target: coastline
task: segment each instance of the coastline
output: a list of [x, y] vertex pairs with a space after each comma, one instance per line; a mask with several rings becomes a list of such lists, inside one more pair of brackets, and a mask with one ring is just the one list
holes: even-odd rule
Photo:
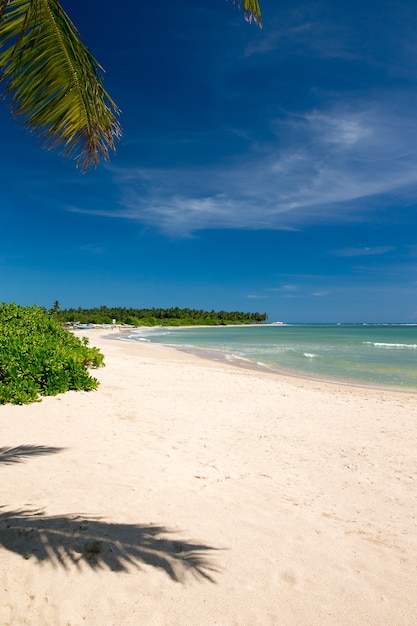
[[[0, 617], [1, 624], [120, 626], [153, 625], [222, 625], [349, 626], [354, 624], [412, 626], [416, 614], [415, 584], [417, 548], [415, 487], [417, 428], [417, 396], [412, 392], [343, 385], [239, 367], [148, 342], [115, 341], [98, 329], [79, 333], [104, 352], [107, 367], [93, 372], [101, 384], [96, 392], [71, 392], [27, 406], [0, 406], [2, 437], [2, 505], [0, 532], [2, 559]], [[9, 522], [11, 511], [44, 510], [43, 516]], [[117, 567], [117, 549], [125, 558], [125, 569]], [[20, 462], [7, 462], [22, 445]], [[48, 549], [42, 557], [40, 534]]]
[[[297, 379], [331, 385], [367, 389], [374, 389], [387, 392], [400, 393], [409, 393], [417, 395], [417, 388], [413, 387], [351, 379], [321, 374], [308, 373], [302, 370], [293, 370], [266, 363], [261, 363], [252, 359], [236, 355], [217, 348], [196, 346], [184, 344], [159, 344], [148, 342], [154, 345], [160, 345], [204, 359], [221, 363], [234, 367], [252, 370], [260, 374], [265, 373], [282, 378]], [[108, 339], [112, 339], [135, 343], [139, 343], [138, 339], [123, 338], [123, 334], [132, 334], [132, 330], [119, 329], [118, 333], [102, 336]], [[154, 327], [141, 327], [141, 331], [152, 331]], [[264, 324], [261, 326], [274, 326], [274, 324]], [[197, 328], [212, 328], [207, 326], [200, 326]], [[181, 327], [191, 329], [197, 327]], [[281, 323], [277, 326], [287, 326]], [[144, 343], [149, 341], [143, 338]], [[243, 327], [252, 325], [241, 325]]]

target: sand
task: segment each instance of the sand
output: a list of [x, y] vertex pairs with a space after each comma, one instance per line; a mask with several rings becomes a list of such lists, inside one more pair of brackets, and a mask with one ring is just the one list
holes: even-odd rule
[[71, 392], [27, 406], [0, 406], [0, 460], [1, 484], [0, 537], [0, 625], [96, 626], [165, 625], [203, 626], [306, 625], [415, 626], [417, 617], [417, 495], [416, 490], [417, 394], [337, 385], [236, 368], [158, 345], [108, 340], [99, 329], [83, 333], [105, 353], [107, 367], [94, 372], [101, 383], [97, 392]]

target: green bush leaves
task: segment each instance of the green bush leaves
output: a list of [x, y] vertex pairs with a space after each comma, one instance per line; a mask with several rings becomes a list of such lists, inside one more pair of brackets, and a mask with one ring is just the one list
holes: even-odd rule
[[22, 307], [15, 304], [2, 303], [0, 307], [0, 404], [10, 403], [23, 404], [40, 400], [40, 396], [54, 395], [70, 390], [89, 390], [98, 388], [98, 381], [89, 375], [87, 367], [98, 367], [104, 365], [104, 358], [97, 348], [89, 348], [87, 338], [80, 339], [61, 327], [59, 321], [40, 307]]

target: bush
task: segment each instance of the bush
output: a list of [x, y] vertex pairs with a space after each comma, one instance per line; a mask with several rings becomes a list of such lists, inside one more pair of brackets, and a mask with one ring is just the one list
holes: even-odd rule
[[98, 388], [98, 381], [89, 375], [87, 367], [98, 367], [104, 365], [104, 358], [97, 348], [89, 348], [87, 338], [80, 339], [62, 327], [60, 323], [44, 309], [36, 306], [30, 307], [22, 307], [15, 304], [2, 303], [0, 307], [0, 404], [10, 403], [21, 404], [40, 400], [40, 396], [54, 395], [70, 390], [89, 390]]
[[131, 316], [127, 316], [125, 320], [125, 323], [132, 326], [140, 326], [141, 324], [140, 320], [139, 320], [135, 317]]

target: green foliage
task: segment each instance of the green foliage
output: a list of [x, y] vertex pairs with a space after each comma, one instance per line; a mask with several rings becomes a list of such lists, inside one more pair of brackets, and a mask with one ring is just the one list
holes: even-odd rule
[[[102, 68], [82, 41], [78, 32], [58, 0], [0, 0], [0, 78], [14, 115], [22, 120], [24, 126], [37, 133], [47, 148], [58, 148], [67, 156], [77, 158], [77, 164], [83, 172], [103, 159], [108, 160], [109, 150], [115, 150], [115, 141], [121, 138], [121, 128], [116, 117], [119, 113], [119, 109], [104, 88], [101, 78]], [[246, 19], [262, 25], [261, 11], [258, 0], [233, 0], [239, 7], [243, 7]]]
[[121, 137], [121, 129], [117, 120], [118, 108], [104, 89], [100, 75], [101, 67], [81, 40], [78, 31], [57, 0], [0, 0], [0, 79], [3, 83], [14, 115], [22, 120], [24, 125], [39, 136], [46, 148], [58, 148], [68, 157], [76, 156], [78, 165], [83, 172], [103, 159], [108, 160], [109, 149], [114, 150], [114, 140]]
[[253, 20], [258, 23], [261, 28], [262, 22], [261, 12], [258, 0], [233, 0], [239, 7], [243, 6], [245, 14], [245, 18], [250, 22]]
[[210, 325], [251, 324], [265, 322], [268, 318], [267, 313], [232, 311], [209, 311], [175, 307], [166, 309], [161, 308], [139, 309], [116, 307], [109, 308], [105, 306], [92, 309], [73, 309], [61, 310], [54, 313], [55, 318], [63, 322], [72, 322], [106, 324], [110, 323], [112, 319], [116, 319], [118, 324], [122, 323], [137, 326], [149, 326], [162, 325], [177, 326]]
[[87, 338], [80, 339], [64, 329], [54, 315], [48, 314], [45, 309], [36, 306], [30, 307], [21, 307], [14, 303], [10, 304], [2, 303], [0, 307], [0, 404], [11, 403], [22, 404], [40, 400], [39, 396], [55, 395], [70, 390], [89, 390], [98, 388], [98, 381], [90, 376], [87, 367], [98, 367], [104, 365], [104, 358], [97, 348], [89, 348]]
[[129, 324], [127, 325], [138, 326], [143, 325], [139, 319], [135, 317], [131, 316], [127, 316], [124, 323]]

